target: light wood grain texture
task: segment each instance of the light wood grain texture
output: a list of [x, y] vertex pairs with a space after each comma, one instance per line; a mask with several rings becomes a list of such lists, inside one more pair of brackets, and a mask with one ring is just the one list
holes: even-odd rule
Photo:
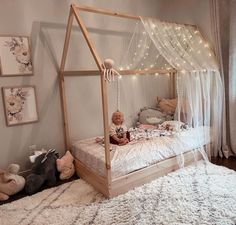
[[[117, 72], [121, 75], [151, 75], [162, 74], [169, 75], [170, 73], [174, 73], [177, 71], [174, 69], [168, 70], [157, 68], [153, 69], [149, 69], [133, 70], [117, 70]], [[100, 75], [100, 71], [98, 70], [82, 70], [78, 71], [65, 71], [63, 72], [64, 76], [91, 76]]]
[[106, 196], [109, 196], [108, 185], [107, 186], [107, 181], [106, 177], [103, 177], [95, 173], [97, 172], [93, 171], [81, 162], [81, 161], [77, 159], [76, 158], [75, 163], [76, 174], [90, 184], [94, 186], [96, 190], [97, 190]]
[[[81, 5], [77, 5], [76, 8], [78, 10], [94, 13], [106, 15], [123, 18], [137, 20], [141, 20], [141, 16], [137, 15], [134, 15], [126, 13], [122, 13], [114, 11], [108, 9], [104, 9]], [[196, 25], [188, 24], [186, 23], [182, 24], [175, 22], [170, 22], [173, 23], [183, 25], [187, 25], [191, 26], [196, 27]], [[153, 17], [148, 17], [142, 16], [142, 18], [151, 18]], [[157, 20], [159, 19], [157, 18], [152, 18]], [[161, 21], [164, 22], [169, 22], [167, 21]]]
[[[112, 186], [109, 197], [113, 197], [126, 192], [131, 189], [136, 188], [134, 187], [140, 186], [157, 178], [165, 175], [178, 169], [179, 169], [179, 167], [176, 156], [162, 161], [158, 163], [142, 169], [114, 180], [112, 180]], [[185, 167], [186, 166], [194, 162], [193, 152], [188, 152], [184, 154], [185, 163]], [[196, 154], [196, 158], [197, 160], [202, 159], [201, 153], [197, 152]]]
[[63, 127], [65, 146], [65, 153], [70, 147], [70, 140], [69, 129], [68, 120], [67, 107], [65, 91], [64, 75], [63, 74], [65, 66], [66, 59], [68, 50], [71, 31], [73, 23], [73, 13], [71, 9], [70, 10], [67, 26], [65, 39], [62, 56], [59, 74], [59, 80], [60, 98], [62, 111], [63, 121]]

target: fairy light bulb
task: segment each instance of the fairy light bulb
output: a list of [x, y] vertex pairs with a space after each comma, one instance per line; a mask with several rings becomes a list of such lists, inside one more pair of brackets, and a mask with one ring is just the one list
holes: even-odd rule
[[120, 79], [122, 79], [122, 76], [120, 75], [117, 77]]
[[153, 24], [151, 25], [154, 30], [156, 27], [156, 26], [157, 25]]
[[160, 73], [155, 73], [155, 76], [158, 76], [159, 74]]

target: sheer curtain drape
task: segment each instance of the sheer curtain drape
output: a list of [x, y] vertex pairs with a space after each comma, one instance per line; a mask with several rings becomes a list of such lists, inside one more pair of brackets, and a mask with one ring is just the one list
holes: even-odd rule
[[236, 154], [236, 13], [235, 15], [236, 9], [236, 2], [235, 0], [230, 2], [230, 11], [231, 9], [230, 16], [230, 35], [229, 62], [229, 110], [230, 130], [230, 140], [232, 152], [235, 156]]
[[236, 155], [236, 89], [236, 35], [236, 17], [235, 13], [236, 7], [236, 0], [229, 0], [225, 1], [219, 0], [211, 0], [211, 10], [212, 32], [215, 44], [215, 51], [220, 63], [220, 68], [223, 82], [224, 86], [224, 98], [225, 100], [223, 106], [222, 141], [222, 151], [220, 152], [220, 156], [228, 157], [232, 155]]
[[[177, 83], [178, 105], [176, 112], [176, 117], [180, 120], [186, 122], [194, 127], [201, 127], [206, 126], [210, 127], [212, 138], [213, 150], [211, 153], [215, 156], [217, 155], [221, 146], [221, 137], [222, 99], [222, 84], [217, 61], [212, 50], [207, 42], [205, 41], [196, 27], [192, 26], [169, 23], [158, 21], [160, 20], [141, 18], [145, 28], [156, 47], [161, 54], [172, 67], [176, 68], [178, 72], [177, 77]], [[199, 140], [201, 139], [199, 134]]]

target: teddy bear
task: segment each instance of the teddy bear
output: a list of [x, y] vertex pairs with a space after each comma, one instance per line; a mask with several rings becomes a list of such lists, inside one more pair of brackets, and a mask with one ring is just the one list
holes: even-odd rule
[[58, 172], [60, 172], [60, 179], [63, 180], [68, 179], [74, 175], [75, 170], [74, 163], [73, 165], [74, 158], [70, 152], [71, 151], [67, 151], [65, 155], [61, 158], [56, 160], [56, 163]]
[[38, 192], [43, 185], [46, 184], [50, 187], [54, 186], [56, 184], [57, 178], [57, 174], [56, 161], [58, 157], [58, 153], [54, 149], [50, 149], [45, 153], [43, 153], [36, 157], [35, 161], [31, 170], [31, 173], [26, 177], [25, 192], [30, 195], [35, 193]]
[[25, 180], [23, 176], [18, 175], [19, 169], [20, 171], [20, 166], [17, 164], [10, 164], [7, 170], [0, 170], [0, 201], [3, 201], [8, 199], [10, 195], [13, 195], [17, 193], [23, 189], [25, 184]]
[[162, 112], [155, 108], [147, 107], [143, 107], [138, 114], [138, 120], [136, 124], [136, 126], [145, 125], [151, 125], [156, 126], [162, 123], [168, 119], [169, 119], [168, 115]]
[[177, 105], [177, 98], [173, 99], [167, 99], [159, 97], [157, 97], [157, 108], [159, 108], [161, 112], [171, 115], [174, 115]]

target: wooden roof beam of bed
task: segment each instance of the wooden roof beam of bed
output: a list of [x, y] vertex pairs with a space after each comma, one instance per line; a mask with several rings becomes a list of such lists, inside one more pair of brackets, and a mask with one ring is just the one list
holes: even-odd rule
[[[174, 69], [168, 69], [170, 70], [162, 69], [145, 69], [139, 70], [139, 69], [137, 70], [120, 70], [118, 71], [120, 75], [140, 75], [153, 74], [151, 75], [158, 74], [167, 74], [174, 73], [177, 71]], [[77, 71], [64, 71], [63, 74], [65, 76], [93, 76], [100, 75], [101, 72], [98, 70], [81, 70]]]
[[[106, 15], [118, 17], [131, 19], [136, 20], [141, 20], [141, 16], [140, 16], [124, 13], [117, 12], [110, 10], [106, 9], [102, 9], [88, 6], [80, 5], [79, 6], [75, 4], [74, 3], [74, 7], [79, 10], [81, 11], [85, 11], [93, 13], [101, 14]], [[172, 22], [160, 20], [163, 22], [174, 23], [174, 24], [185, 25], [192, 26], [196, 28], [197, 26], [192, 24], [182, 23]], [[157, 19], [159, 18], [152, 17], [148, 17], [142, 16], [144, 18], [150, 18]]]

